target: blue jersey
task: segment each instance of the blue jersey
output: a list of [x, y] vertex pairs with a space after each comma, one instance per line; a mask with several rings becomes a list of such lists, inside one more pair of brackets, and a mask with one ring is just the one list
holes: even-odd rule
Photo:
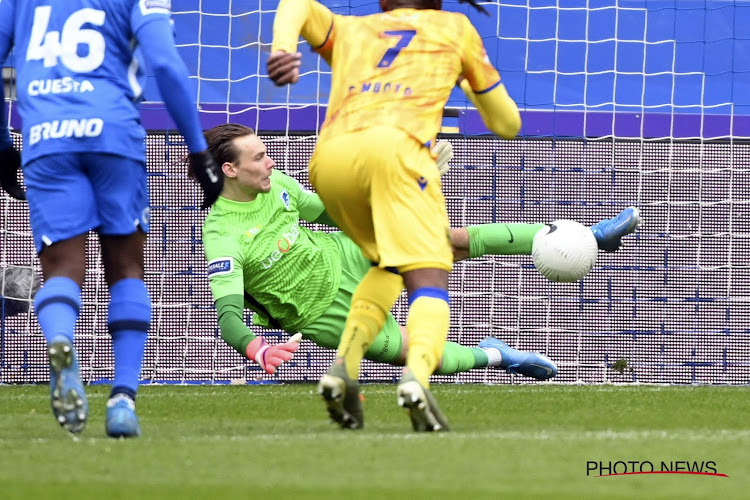
[[141, 124], [137, 104], [140, 99], [144, 74], [137, 53], [136, 33], [150, 22], [170, 23], [170, 0], [0, 0], [0, 32], [14, 41], [14, 61], [17, 72], [18, 109], [23, 121], [23, 160], [25, 164], [38, 157], [60, 153], [83, 152], [105, 152], [141, 160], [145, 158], [145, 132]]

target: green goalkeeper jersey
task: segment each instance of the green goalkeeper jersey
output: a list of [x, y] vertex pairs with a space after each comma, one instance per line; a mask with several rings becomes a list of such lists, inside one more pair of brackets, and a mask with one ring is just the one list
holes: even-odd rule
[[252, 202], [238, 202], [219, 197], [203, 225], [203, 242], [207, 261], [210, 285], [215, 301], [231, 295], [244, 295], [245, 306], [254, 309], [253, 324], [295, 332], [317, 320], [332, 302], [338, 290], [341, 278], [341, 259], [335, 244], [328, 234], [309, 230], [299, 224], [300, 219], [313, 221], [324, 212], [324, 206], [317, 195], [303, 189], [296, 180], [278, 171], [273, 171], [270, 192], [260, 194]]

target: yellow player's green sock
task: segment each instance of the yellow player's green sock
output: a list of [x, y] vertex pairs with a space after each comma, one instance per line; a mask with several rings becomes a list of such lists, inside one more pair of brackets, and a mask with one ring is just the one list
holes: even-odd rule
[[347, 373], [351, 379], [357, 380], [361, 361], [370, 345], [384, 325], [388, 312], [403, 289], [403, 281], [401, 276], [373, 266], [368, 272], [358, 286], [353, 295], [352, 304], [338, 348], [337, 357], [344, 357]]
[[[407, 325], [409, 336], [409, 348], [407, 356], [407, 366], [415, 377], [425, 388], [429, 387], [429, 377], [434, 372], [437, 365], [442, 356], [450, 321], [450, 314], [447, 291], [436, 289], [428, 289], [422, 288], [415, 293], [416, 298], [412, 300], [409, 310]], [[419, 294], [426, 290], [435, 291], [435, 293]]]

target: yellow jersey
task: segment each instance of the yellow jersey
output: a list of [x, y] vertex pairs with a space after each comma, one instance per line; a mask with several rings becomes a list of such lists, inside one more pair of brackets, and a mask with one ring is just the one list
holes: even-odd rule
[[334, 15], [325, 7], [311, 0], [297, 0], [297, 5], [306, 3], [305, 7], [286, 11], [291, 16], [306, 16], [296, 22], [275, 22], [273, 50], [296, 51], [296, 34], [301, 33], [332, 67], [332, 82], [326, 118], [320, 133], [321, 142], [330, 137], [375, 126], [390, 126], [400, 128], [423, 144], [431, 145], [440, 129], [443, 109], [458, 78], [462, 75], [477, 95], [489, 91], [500, 84], [500, 76], [489, 60], [479, 34], [464, 14], [436, 10], [400, 9], [366, 16], [350, 16]]

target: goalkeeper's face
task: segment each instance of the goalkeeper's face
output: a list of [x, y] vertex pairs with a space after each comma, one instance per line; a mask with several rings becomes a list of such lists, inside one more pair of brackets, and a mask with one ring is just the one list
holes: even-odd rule
[[237, 160], [232, 163], [226, 163], [222, 166], [225, 177], [225, 184], [231, 185], [230, 189], [243, 198], [254, 199], [257, 194], [270, 192], [271, 186], [270, 176], [276, 163], [267, 155], [267, 149], [265, 145], [257, 135], [246, 135], [233, 139], [233, 145], [237, 154]]

